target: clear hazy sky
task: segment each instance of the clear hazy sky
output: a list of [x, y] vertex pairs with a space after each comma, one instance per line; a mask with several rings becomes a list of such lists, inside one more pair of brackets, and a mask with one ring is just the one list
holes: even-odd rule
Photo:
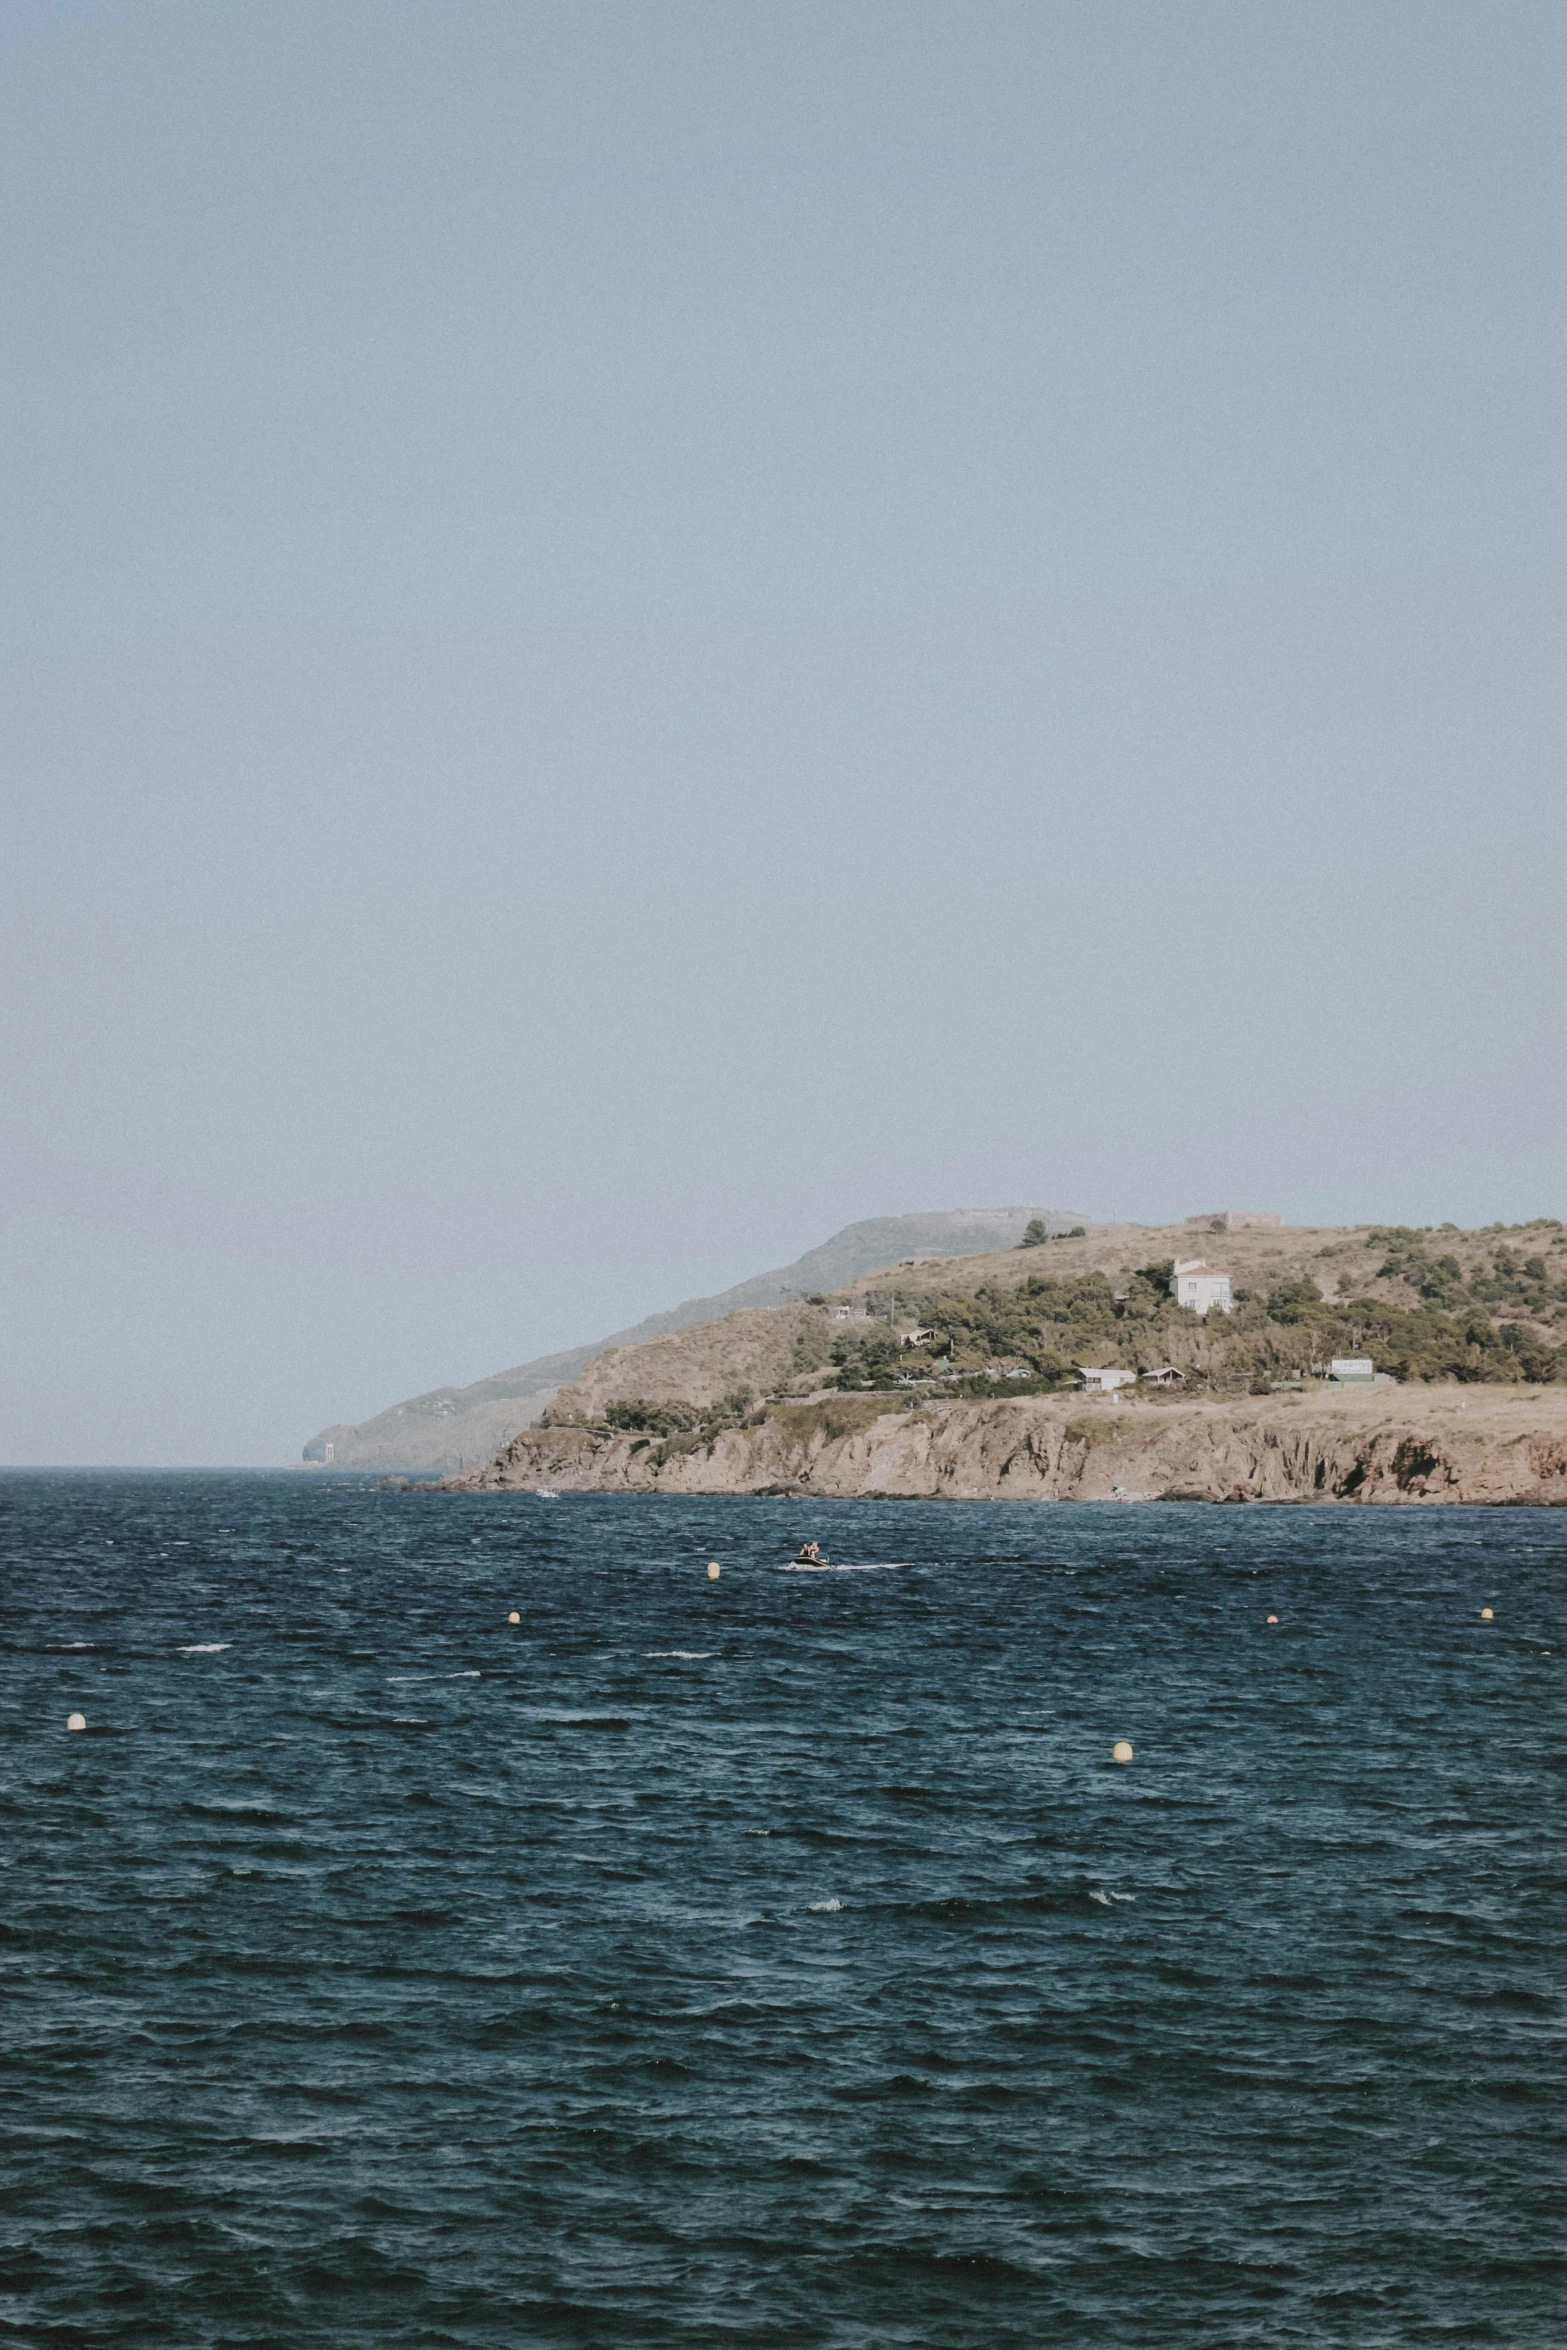
[[1567, 1213], [1563, 1140], [1567, 11], [1553, 4], [759, 0], [369, 0], [0, 0], [0, 770], [4, 791], [0, 1460], [281, 1461], [320, 1424], [487, 1372], [788, 1258], [857, 1215], [1022, 1200], [1150, 1221], [1233, 1201], [1318, 1220], [1481, 1221]]

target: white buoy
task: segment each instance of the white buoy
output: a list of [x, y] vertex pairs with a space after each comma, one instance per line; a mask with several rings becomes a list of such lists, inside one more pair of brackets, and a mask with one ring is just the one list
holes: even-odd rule
[[521, 1619], [519, 1611], [514, 1610], [509, 1613], [507, 1621], [511, 1625], [520, 1625]]
[[1494, 1620], [1494, 1615], [1493, 1610], [1489, 1607], [1483, 1607], [1480, 1612], [1481, 1621], [1490, 1621]]
[[1134, 1748], [1130, 1742], [1124, 1740], [1116, 1742], [1112, 1750], [1112, 1759], [1119, 1764], [1130, 1763], [1134, 1758]]
[[85, 1731], [87, 1726], [85, 1716], [80, 1713], [73, 1713], [68, 1716], [67, 1725], [68, 1731]]
[[718, 1561], [709, 1561], [707, 1568], [707, 1580], [716, 1581], [721, 1577], [721, 1568]]

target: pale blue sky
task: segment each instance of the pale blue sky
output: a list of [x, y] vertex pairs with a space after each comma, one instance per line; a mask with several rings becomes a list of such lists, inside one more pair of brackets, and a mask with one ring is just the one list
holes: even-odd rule
[[1561, 1127], [1564, 165], [1567, 19], [1557, 7], [1036, 5], [196, 6], [0, 4], [1, 763], [7, 814], [0, 1459], [284, 1459], [317, 1425], [568, 1342], [792, 1255], [852, 1215], [1020, 1199], [1151, 1219], [1236, 1198], [1311, 1217], [1472, 1221], [1567, 1211]]

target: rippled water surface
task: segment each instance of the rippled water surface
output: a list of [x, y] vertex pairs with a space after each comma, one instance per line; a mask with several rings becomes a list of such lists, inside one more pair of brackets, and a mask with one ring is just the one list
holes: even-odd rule
[[[0, 2333], [43, 2344], [849, 2346], [1560, 2344], [1567, 2335], [1567, 2108], [1563, 2102], [1565, 1519], [1548, 1513], [852, 1504], [396, 1494], [348, 1479], [59, 1475], [0, 1479], [4, 1620]], [[860, 1572], [780, 1572], [805, 1534]]]

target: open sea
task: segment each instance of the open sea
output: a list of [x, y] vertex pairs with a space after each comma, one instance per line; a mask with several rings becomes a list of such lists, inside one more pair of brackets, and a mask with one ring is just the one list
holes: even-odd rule
[[[53, 2346], [745, 2346], [1011, 2350], [1011, 2346], [1550, 2345], [1566, 2343], [1567, 1512], [839, 1503], [396, 1493], [350, 1477], [56, 1473], [1, 1478], [0, 2338]], [[852, 1572], [784, 1571], [806, 1535]]]

